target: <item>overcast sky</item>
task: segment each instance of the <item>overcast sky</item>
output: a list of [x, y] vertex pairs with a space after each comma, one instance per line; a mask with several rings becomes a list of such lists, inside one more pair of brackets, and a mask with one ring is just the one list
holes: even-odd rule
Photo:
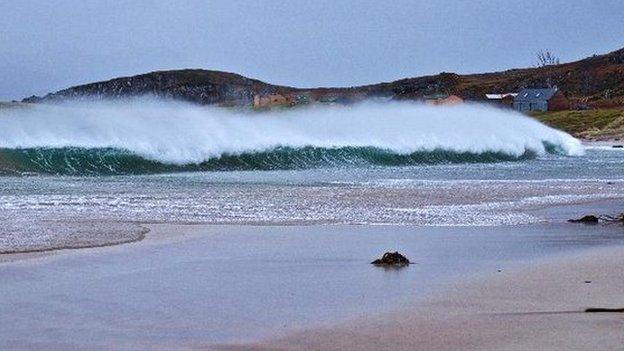
[[624, 1], [620, 0], [489, 0], [415, 0], [409, 1], [387, 0], [232, 1], [150, 1], [74, 0], [20, 1], [0, 0], [0, 100], [19, 99], [32, 94], [39, 95], [73, 85], [162, 69], [197, 68], [231, 71], [273, 83], [304, 87], [357, 85], [448, 71], [463, 73], [489, 71], [534, 65], [536, 51], [548, 47], [564, 61], [576, 60], [595, 53], [604, 53], [624, 47]]

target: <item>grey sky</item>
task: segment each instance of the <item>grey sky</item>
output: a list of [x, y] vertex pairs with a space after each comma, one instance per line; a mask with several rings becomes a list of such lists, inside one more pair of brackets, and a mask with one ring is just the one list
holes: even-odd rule
[[349, 86], [448, 71], [463, 73], [488, 71], [532, 65], [536, 50], [549, 47], [565, 62], [597, 53], [604, 53], [624, 46], [624, 1], [620, 0], [490, 0], [428, 0], [424, 1], [372, 0], [349, 1], [329, 0], [299, 1], [148, 1], [74, 0], [20, 1], [0, 0], [0, 100], [19, 99], [32, 94], [39, 95], [73, 85], [161, 69], [200, 68], [231, 71], [273, 83], [297, 86]]

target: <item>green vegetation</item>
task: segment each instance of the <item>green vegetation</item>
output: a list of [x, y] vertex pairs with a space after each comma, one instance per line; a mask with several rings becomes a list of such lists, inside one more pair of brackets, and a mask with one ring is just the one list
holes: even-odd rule
[[624, 137], [624, 109], [599, 109], [583, 111], [565, 111], [537, 113], [531, 116], [550, 126], [564, 131], [578, 138], [589, 139], [601, 139], [620, 138]]

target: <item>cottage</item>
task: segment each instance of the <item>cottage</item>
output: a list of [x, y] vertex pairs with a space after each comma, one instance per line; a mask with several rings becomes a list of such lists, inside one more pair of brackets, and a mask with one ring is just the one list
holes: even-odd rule
[[463, 99], [458, 96], [454, 95], [442, 94], [436, 94], [432, 95], [426, 96], [424, 98], [425, 104], [434, 106], [445, 105], [455, 105], [463, 103]]
[[539, 111], [557, 111], [569, 109], [569, 102], [565, 96], [555, 87], [553, 88], [538, 88], [524, 89], [518, 93], [513, 102], [513, 108], [518, 111], [522, 112]]
[[486, 94], [486, 98], [489, 103], [496, 106], [505, 107], [511, 108], [513, 104], [515, 97], [519, 94], [515, 93], [504, 93], [502, 94]]
[[288, 106], [294, 104], [294, 100], [292, 96], [288, 95], [274, 94], [268, 95], [255, 95], [253, 101], [253, 108], [261, 108], [279, 106]]

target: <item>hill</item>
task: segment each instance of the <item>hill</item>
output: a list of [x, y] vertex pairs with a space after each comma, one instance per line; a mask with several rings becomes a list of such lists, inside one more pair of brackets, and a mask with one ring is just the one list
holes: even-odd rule
[[195, 69], [187, 69], [185, 70], [159, 71], [128, 77], [122, 77], [109, 80], [72, 87], [55, 92], [42, 97], [32, 96], [23, 100], [23, 102], [48, 102], [90, 98], [114, 99], [150, 95], [165, 98], [177, 99], [202, 104], [222, 104], [243, 105], [251, 103], [255, 94], [289, 93], [293, 88], [276, 86], [252, 79], [233, 73]]
[[441, 73], [437, 75], [403, 79], [391, 82], [346, 88], [320, 88], [304, 89], [271, 84], [232, 73], [196, 69], [160, 71], [129, 77], [124, 77], [72, 87], [40, 97], [34, 96], [24, 99], [23, 102], [49, 102], [75, 99], [96, 98], [116, 99], [147, 95], [181, 100], [202, 104], [216, 104], [230, 106], [252, 106], [256, 97], [256, 105], [284, 104], [291, 105], [318, 101], [347, 103], [370, 98], [382, 98], [402, 100], [420, 99], [429, 94], [455, 94], [466, 100], [476, 101], [485, 100], [485, 93], [500, 93], [515, 92], [523, 88], [556, 85], [574, 103], [598, 107], [624, 106], [624, 48], [604, 55], [596, 55], [579, 61], [535, 68], [515, 69], [501, 72], [461, 75], [453, 73]]

